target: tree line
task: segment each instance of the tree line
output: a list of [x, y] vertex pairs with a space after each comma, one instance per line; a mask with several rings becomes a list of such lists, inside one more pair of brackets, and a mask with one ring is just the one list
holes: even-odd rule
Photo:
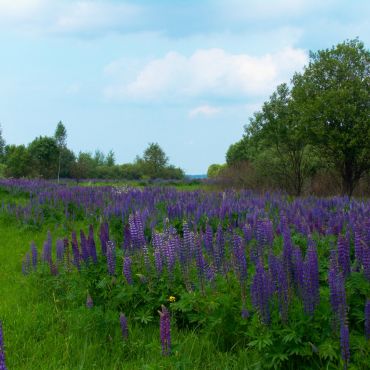
[[351, 196], [362, 180], [370, 178], [370, 52], [361, 41], [355, 39], [343, 42], [331, 48], [310, 53], [308, 64], [301, 73], [295, 73], [289, 84], [285, 83], [279, 85], [260, 110], [253, 115], [244, 129], [244, 134], [241, 140], [230, 146], [227, 152], [225, 165], [213, 165], [209, 167], [208, 174], [219, 179], [250, 187], [281, 189], [298, 196], [306, 191], [314, 191], [314, 185], [321, 181], [323, 186], [329, 189], [339, 189], [341, 193]]
[[149, 143], [142, 156], [137, 156], [133, 163], [117, 164], [114, 152], [110, 151], [106, 154], [99, 150], [94, 153], [80, 151], [77, 155], [67, 147], [67, 132], [63, 123], [59, 122], [52, 137], [44, 136], [37, 137], [28, 145], [6, 145], [0, 125], [0, 176], [16, 178], [33, 178], [56, 179], [64, 178], [83, 179], [120, 179], [131, 180], [154, 179], [184, 179], [184, 170], [169, 164], [169, 159], [158, 143]]

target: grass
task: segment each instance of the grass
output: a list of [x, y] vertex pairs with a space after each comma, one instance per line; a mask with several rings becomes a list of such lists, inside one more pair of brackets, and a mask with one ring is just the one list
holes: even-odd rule
[[[238, 369], [249, 368], [249, 359], [247, 351], [235, 354], [219, 352], [213, 339], [188, 331], [173, 331], [174, 354], [168, 358], [162, 357], [159, 338], [159, 332], [157, 320], [145, 326], [135, 322], [130, 324], [130, 337], [127, 343], [122, 340], [117, 318], [96, 308], [89, 310], [85, 307], [84, 301], [78, 301], [73, 305], [63, 306], [55, 295], [51, 294], [43, 282], [32, 276], [23, 276], [21, 269], [21, 262], [33, 239], [40, 250], [48, 229], [44, 226], [41, 230], [37, 230], [21, 227], [14, 221], [0, 219], [0, 317], [3, 322], [7, 365], [9, 369], [24, 370], [103, 369], [213, 369]], [[64, 234], [64, 229], [49, 224], [52, 231], [53, 240]]]

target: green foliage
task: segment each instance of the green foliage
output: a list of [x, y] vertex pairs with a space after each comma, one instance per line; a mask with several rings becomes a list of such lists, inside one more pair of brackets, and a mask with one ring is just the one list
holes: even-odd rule
[[5, 148], [5, 166], [6, 164], [5, 173], [6, 177], [12, 177], [17, 178], [31, 176], [33, 168], [32, 165], [32, 159], [30, 153], [24, 145], [7, 145]]
[[67, 133], [65, 126], [63, 125], [62, 121], [59, 121], [55, 131], [54, 138], [59, 148], [63, 148], [66, 147]]
[[53, 138], [40, 136], [31, 142], [28, 147], [28, 152], [32, 159], [32, 166], [37, 175], [38, 176], [47, 179], [56, 178], [58, 171], [58, 167], [59, 149], [56, 140]]
[[225, 167], [225, 165], [217, 164], [211, 164], [208, 168], [207, 173], [207, 177], [210, 178], [217, 177]]
[[250, 139], [248, 136], [244, 136], [241, 140], [230, 146], [226, 154], [226, 159], [227, 165], [231, 166], [236, 164], [239, 162], [249, 161], [252, 158], [253, 154], [252, 152], [253, 148], [251, 145], [252, 144]]
[[310, 62], [302, 74], [295, 74], [293, 81], [293, 96], [301, 110], [304, 123], [302, 128], [310, 138], [312, 143], [319, 148], [326, 160], [333, 164], [341, 175], [343, 193], [351, 195], [358, 182], [370, 168], [370, 127], [369, 123], [370, 109], [370, 52], [358, 39], [343, 42], [330, 49], [322, 50], [310, 54]]
[[302, 74], [296, 73], [291, 82], [291, 87], [286, 84], [279, 85], [269, 99], [263, 105], [260, 111], [255, 113], [245, 128], [246, 132], [242, 139], [229, 147], [226, 156], [228, 166], [236, 171], [224, 172], [231, 177], [243, 177], [240, 172], [242, 162], [249, 162], [250, 166], [244, 166], [248, 171], [251, 166], [254, 170], [248, 176], [254, 176], [254, 187], [280, 188], [296, 195], [300, 195], [319, 169], [331, 170], [335, 169], [342, 179], [342, 193], [351, 196], [358, 183], [370, 171], [370, 107], [370, 51], [357, 39], [344, 42], [331, 48], [310, 54], [310, 62]]

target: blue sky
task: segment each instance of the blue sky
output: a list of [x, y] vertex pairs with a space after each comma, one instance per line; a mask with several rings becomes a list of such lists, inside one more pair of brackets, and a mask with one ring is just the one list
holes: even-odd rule
[[58, 121], [62, 120], [68, 130], [68, 145], [75, 151], [114, 150], [118, 163], [129, 162], [142, 152], [149, 142], [158, 142], [170, 158], [171, 163], [181, 167], [189, 174], [205, 173], [210, 163], [224, 163], [226, 149], [241, 137], [249, 116], [261, 106], [280, 82], [288, 82], [295, 71], [300, 71], [307, 62], [309, 50], [327, 48], [346, 39], [358, 37], [370, 47], [370, 2], [366, 0], [276, 0], [272, 1], [254, 0], [186, 0], [129, 1], [107, 0], [0, 0], [0, 120], [7, 143], [26, 144], [39, 135], [52, 135]]

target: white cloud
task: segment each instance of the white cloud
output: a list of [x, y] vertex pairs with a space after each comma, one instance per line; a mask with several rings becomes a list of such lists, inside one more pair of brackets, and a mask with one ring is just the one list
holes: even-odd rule
[[0, 0], [0, 17], [1, 23], [6, 24], [13, 22], [27, 21], [31, 21], [45, 6], [45, 0]]
[[22, 17], [30, 14], [39, 8], [42, 4], [42, 0], [0, 0], [0, 14], [5, 17]]
[[194, 118], [192, 117], [201, 116], [212, 116], [220, 112], [221, 109], [220, 108], [208, 105], [201, 105], [203, 106], [199, 106], [193, 109], [189, 112], [189, 117]]
[[142, 7], [126, 2], [118, 2], [98, 0], [57, 0], [0, 0], [0, 29], [4, 27], [11, 29], [27, 31], [31, 30], [42, 33], [51, 34], [55, 33], [66, 34], [88, 35], [102, 34], [113, 31], [131, 30], [136, 26], [141, 14]]
[[105, 1], [79, 1], [73, 3], [66, 7], [56, 19], [55, 30], [62, 32], [94, 32], [108, 29], [113, 30], [118, 28], [127, 26], [133, 18], [140, 14], [140, 8], [136, 6], [125, 3], [116, 4]]
[[247, 2], [244, 0], [222, 0], [219, 4], [218, 8], [227, 19], [237, 21], [245, 20], [252, 21], [256, 21], [276, 19], [284, 19], [306, 15], [311, 12], [316, 12], [333, 4], [334, 0], [327, 0], [325, 1], [319, 0], [250, 0]]
[[[208, 49], [198, 50], [188, 57], [176, 52], [169, 52], [162, 58], [150, 61], [128, 82], [118, 84], [114, 83], [106, 87], [105, 92], [106, 97], [113, 99], [149, 101], [172, 100], [199, 97], [239, 98], [264, 96], [274, 90], [277, 84], [289, 80], [295, 71], [300, 70], [307, 62], [307, 55], [305, 51], [289, 47], [273, 54], [266, 54], [262, 56], [253, 56], [246, 54], [231, 54], [222, 49]], [[121, 64], [121, 72], [118, 71], [117, 64], [115, 64], [115, 70], [118, 75], [124, 75], [125, 65]]]

